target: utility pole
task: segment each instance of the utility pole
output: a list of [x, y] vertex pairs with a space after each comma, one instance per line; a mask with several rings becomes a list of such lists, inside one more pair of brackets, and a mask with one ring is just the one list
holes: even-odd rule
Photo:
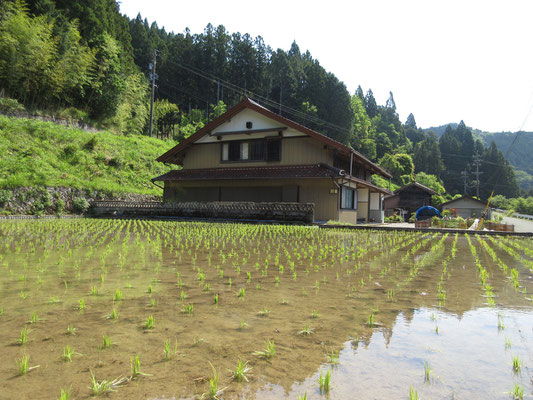
[[475, 171], [476, 181], [476, 197], [479, 198], [479, 193], [480, 179], [479, 180], [480, 175], [484, 172], [480, 172], [479, 169], [479, 168], [481, 161], [481, 157], [479, 154], [475, 154], [473, 157], [473, 161], [476, 167], [476, 173]]
[[150, 77], [152, 88], [151, 98], [150, 115], [150, 126], [149, 135], [152, 136], [153, 128], [153, 110], [154, 106], [155, 86], [155, 81], [157, 77], [156, 72], [156, 62], [157, 50], [154, 50], [153, 59], [153, 63], [149, 65], [150, 73]]
[[467, 187], [467, 180], [468, 174], [466, 170], [465, 170], [461, 172], [461, 176], [463, 177], [464, 181], [464, 187], [463, 194], [466, 195]]

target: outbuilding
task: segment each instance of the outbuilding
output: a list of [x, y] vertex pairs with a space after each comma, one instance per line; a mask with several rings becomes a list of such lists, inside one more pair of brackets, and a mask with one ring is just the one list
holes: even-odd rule
[[[442, 211], [446, 210], [450, 210], [453, 215], [461, 217], [465, 219], [472, 218], [480, 218], [482, 215], [486, 207], [486, 202], [477, 199], [469, 196], [463, 196], [463, 197], [452, 200], [445, 203], [441, 204]], [[491, 219], [491, 212], [489, 207], [485, 219]]]

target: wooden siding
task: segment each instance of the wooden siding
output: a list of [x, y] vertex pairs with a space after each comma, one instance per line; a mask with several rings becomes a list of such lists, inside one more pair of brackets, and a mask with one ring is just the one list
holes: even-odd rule
[[310, 180], [309, 183], [301, 181], [299, 201], [303, 203], [311, 203], [315, 204], [315, 220], [321, 221], [336, 220], [338, 219], [338, 209], [339, 201], [338, 199], [339, 193], [329, 193], [332, 190], [339, 192], [335, 184], [330, 179], [322, 179], [320, 180]]
[[301, 137], [296, 138], [282, 138], [281, 161], [273, 162], [221, 162], [221, 142], [204, 144], [194, 144], [187, 150], [183, 162], [183, 168], [188, 169], [214, 168], [225, 167], [265, 166], [274, 165], [303, 165], [323, 163], [332, 165], [333, 159], [333, 155], [331, 150], [324, 149], [324, 145], [310, 137]]

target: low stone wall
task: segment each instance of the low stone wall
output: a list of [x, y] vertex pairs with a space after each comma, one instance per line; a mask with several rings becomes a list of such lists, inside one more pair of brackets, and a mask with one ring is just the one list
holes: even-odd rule
[[175, 217], [221, 219], [239, 219], [262, 220], [288, 221], [312, 223], [314, 219], [314, 204], [286, 203], [264, 203], [242, 202], [186, 202], [172, 203], [150, 202], [93, 201], [90, 210], [92, 216], [113, 217]]

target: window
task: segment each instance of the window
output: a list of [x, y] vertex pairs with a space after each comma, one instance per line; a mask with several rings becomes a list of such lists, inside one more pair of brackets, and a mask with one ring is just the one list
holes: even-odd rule
[[255, 140], [249, 142], [250, 150], [250, 160], [254, 161], [263, 160], [265, 159], [265, 141], [263, 140]]
[[222, 161], [230, 162], [241, 161], [281, 161], [281, 139], [276, 137], [277, 138], [271, 138], [243, 141], [235, 141], [227, 142], [222, 144]]
[[357, 190], [347, 187], [342, 186], [341, 199], [341, 207], [342, 209], [346, 209], [357, 210]]
[[267, 139], [266, 141], [267, 145], [267, 161], [280, 161], [281, 159], [281, 139], [275, 138], [271, 139]]

